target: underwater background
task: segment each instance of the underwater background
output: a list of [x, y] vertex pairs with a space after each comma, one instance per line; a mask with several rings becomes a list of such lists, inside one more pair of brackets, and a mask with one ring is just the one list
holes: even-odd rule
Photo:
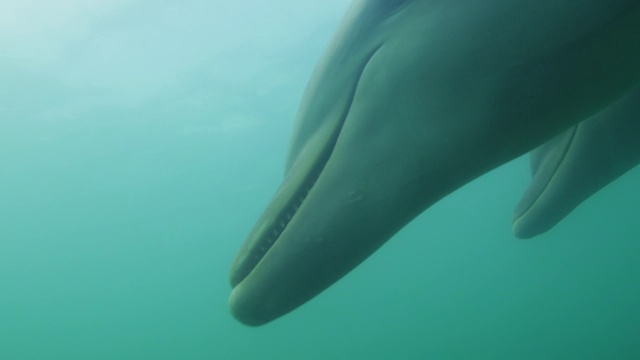
[[307, 80], [349, 4], [348, 0], [301, 1], [141, 0], [11, 0], [0, 2], [0, 360], [157, 359], [640, 359], [640, 169], [633, 170], [588, 200], [550, 232], [531, 240], [517, 240], [511, 233], [511, 214], [530, 178], [527, 156], [517, 159], [465, 186], [423, 213], [358, 268], [306, 305], [266, 326], [252, 329], [234, 320], [227, 309], [229, 267], [233, 257], [281, 180], [292, 123]]

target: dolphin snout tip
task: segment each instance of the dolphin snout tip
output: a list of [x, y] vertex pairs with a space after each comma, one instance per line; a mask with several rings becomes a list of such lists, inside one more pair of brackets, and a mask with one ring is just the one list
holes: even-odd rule
[[521, 226], [519, 223], [514, 223], [512, 226], [512, 232], [514, 236], [520, 239], [529, 239], [531, 238], [536, 235], [533, 233], [526, 227]]
[[253, 301], [242, 294], [242, 290], [239, 285], [232, 290], [228, 300], [228, 306], [230, 311], [234, 318], [245, 325], [255, 327], [264, 325], [273, 319], [264, 311], [263, 307], [259, 306]]
[[512, 232], [514, 236], [520, 239], [530, 239], [539, 235], [549, 230], [552, 226], [544, 222], [540, 219], [534, 217], [522, 216], [519, 217], [514, 217], [512, 224]]

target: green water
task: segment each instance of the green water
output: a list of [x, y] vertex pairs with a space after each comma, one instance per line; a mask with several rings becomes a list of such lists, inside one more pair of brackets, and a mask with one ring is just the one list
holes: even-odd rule
[[280, 182], [293, 117], [308, 77], [349, 1], [304, 2], [291, 0], [225, 2], [218, 0], [153, 1], [149, 0], [7, 1], [0, 4], [0, 360], [156, 359], [640, 359], [640, 246], [638, 168], [597, 194], [549, 233], [529, 241], [515, 240], [510, 231], [511, 213], [529, 179], [527, 158], [516, 160], [464, 187], [421, 215], [360, 267], [307, 305], [262, 328], [244, 327], [227, 312], [228, 270], [237, 249]]

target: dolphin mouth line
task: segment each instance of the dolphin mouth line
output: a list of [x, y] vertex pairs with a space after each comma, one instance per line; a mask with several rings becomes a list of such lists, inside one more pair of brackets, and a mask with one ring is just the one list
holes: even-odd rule
[[232, 277], [231, 285], [233, 289], [239, 284], [250, 274], [278, 240], [296, 214], [317, 181], [329, 160], [337, 143], [340, 134], [347, 117], [350, 111], [356, 91], [358, 85], [366, 67], [374, 56], [382, 46], [382, 43], [373, 49], [365, 58], [359, 69], [351, 90], [349, 93], [349, 99], [341, 116], [327, 142], [308, 173], [304, 176], [304, 180], [300, 184], [285, 206], [282, 207], [275, 219], [262, 233], [257, 241], [251, 248], [248, 260], [238, 271], [237, 276]]

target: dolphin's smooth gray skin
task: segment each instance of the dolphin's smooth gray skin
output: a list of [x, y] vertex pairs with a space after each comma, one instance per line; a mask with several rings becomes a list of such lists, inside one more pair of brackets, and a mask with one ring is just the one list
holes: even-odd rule
[[311, 79], [300, 106], [290, 147], [284, 180], [245, 241], [231, 267], [230, 311], [240, 321], [249, 325], [261, 325], [286, 314], [317, 295], [362, 262], [408, 222], [438, 200], [482, 174], [534, 148], [624, 96], [640, 79], [640, 0], [515, 1], [511, 0], [357, 0]]
[[532, 181], [514, 212], [513, 231], [517, 237], [528, 238], [544, 233], [559, 222], [581, 203], [596, 192], [634, 167], [640, 162], [640, 87], [628, 95], [602, 111], [568, 130], [531, 152]]

